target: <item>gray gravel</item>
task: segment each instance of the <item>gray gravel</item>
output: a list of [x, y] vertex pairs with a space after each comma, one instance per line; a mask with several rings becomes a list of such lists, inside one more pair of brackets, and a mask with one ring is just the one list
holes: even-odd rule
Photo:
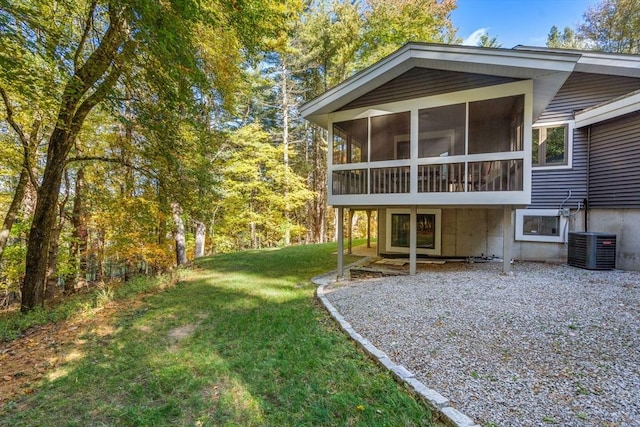
[[422, 382], [451, 400], [454, 407], [484, 426], [640, 426], [640, 272], [611, 271], [607, 272], [582, 270], [566, 266], [535, 263], [515, 263], [513, 276], [500, 276], [501, 263], [474, 264], [455, 263], [432, 266], [418, 275], [365, 280], [335, 284], [325, 289], [326, 297], [355, 329], [398, 364], [406, 366]]

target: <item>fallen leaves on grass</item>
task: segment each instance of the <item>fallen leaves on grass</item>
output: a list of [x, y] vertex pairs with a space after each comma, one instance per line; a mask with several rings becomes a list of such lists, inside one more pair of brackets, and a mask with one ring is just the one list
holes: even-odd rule
[[0, 371], [4, 374], [0, 383], [0, 410], [8, 402], [13, 400], [22, 395], [33, 393], [38, 387], [39, 382], [44, 376], [54, 380], [57, 376], [56, 372], [65, 372], [60, 365], [81, 358], [84, 353], [82, 348], [87, 342], [80, 337], [91, 331], [102, 337], [112, 334], [115, 330], [109, 321], [117, 311], [141, 304], [137, 301], [126, 301], [121, 303], [113, 302], [97, 312], [92, 316], [35, 327], [24, 333], [21, 337], [6, 343], [0, 343]]

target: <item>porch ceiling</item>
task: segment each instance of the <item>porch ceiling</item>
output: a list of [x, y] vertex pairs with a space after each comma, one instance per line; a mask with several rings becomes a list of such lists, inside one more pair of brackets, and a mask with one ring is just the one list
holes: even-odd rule
[[328, 115], [369, 92], [415, 67], [489, 75], [533, 80], [534, 95], [533, 106], [534, 119], [540, 115], [574, 69], [580, 55], [576, 53], [542, 52], [446, 45], [410, 43], [389, 56], [300, 107], [301, 114], [307, 119], [324, 127], [328, 127]]

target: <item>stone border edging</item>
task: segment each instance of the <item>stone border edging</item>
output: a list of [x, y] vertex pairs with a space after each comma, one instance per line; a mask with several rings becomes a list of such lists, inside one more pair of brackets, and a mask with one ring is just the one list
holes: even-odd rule
[[453, 427], [480, 427], [470, 418], [450, 405], [450, 401], [434, 390], [429, 388], [417, 379], [414, 374], [403, 366], [395, 363], [382, 351], [377, 348], [369, 341], [356, 332], [353, 328], [335, 308], [329, 301], [324, 292], [325, 286], [336, 281], [336, 271], [313, 277], [311, 281], [318, 286], [316, 294], [332, 317], [337, 321], [341, 328], [373, 358], [381, 365], [390, 371], [398, 382], [404, 384], [420, 397], [437, 414], [436, 418]]

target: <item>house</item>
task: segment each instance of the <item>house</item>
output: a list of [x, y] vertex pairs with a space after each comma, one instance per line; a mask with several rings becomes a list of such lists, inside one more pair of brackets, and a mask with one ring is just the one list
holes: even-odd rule
[[[509, 49], [411, 43], [302, 106], [301, 115], [328, 130], [328, 204], [338, 209], [338, 223], [343, 223], [345, 210], [378, 210], [378, 252], [409, 254], [411, 274], [415, 273], [417, 255], [455, 257], [502, 256], [504, 272], [510, 272], [510, 259], [560, 261], [567, 260], [567, 238], [569, 231], [599, 231], [617, 234], [617, 268], [640, 270], [640, 56], [519, 46]], [[338, 253], [342, 255], [343, 227], [338, 227]], [[339, 254], [339, 276], [344, 268]]]

